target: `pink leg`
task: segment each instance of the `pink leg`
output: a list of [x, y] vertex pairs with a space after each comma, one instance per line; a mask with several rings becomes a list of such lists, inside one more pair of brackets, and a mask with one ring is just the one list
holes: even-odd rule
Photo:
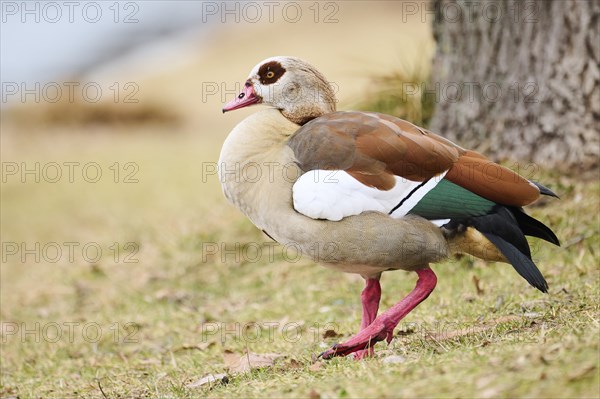
[[[380, 283], [379, 278], [370, 278], [366, 279], [366, 285], [362, 292], [361, 296], [362, 308], [363, 308], [362, 312], [361, 331], [367, 328], [376, 318], [379, 306], [381, 295], [381, 288]], [[355, 359], [359, 360], [373, 355], [374, 353], [374, 349], [372, 346], [366, 349], [358, 351], [354, 353]]]
[[337, 356], [344, 356], [349, 354], [372, 346], [377, 342], [385, 340], [389, 343], [393, 336], [393, 330], [402, 319], [420, 303], [427, 298], [436, 286], [437, 279], [433, 271], [429, 267], [416, 271], [419, 277], [416, 286], [411, 293], [398, 303], [386, 311], [378, 317], [369, 325], [347, 341], [337, 345], [320, 355], [325, 359], [327, 359]]

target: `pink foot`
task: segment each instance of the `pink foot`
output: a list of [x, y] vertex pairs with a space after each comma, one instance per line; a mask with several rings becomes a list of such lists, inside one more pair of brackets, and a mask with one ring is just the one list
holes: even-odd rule
[[387, 339], [391, 341], [393, 331], [393, 327], [389, 328], [384, 325], [381, 320], [376, 320], [365, 329], [361, 331], [344, 343], [334, 345], [332, 348], [319, 355], [325, 359], [329, 359], [336, 356], [344, 356], [358, 351], [362, 352], [359, 356], [364, 357], [366, 352], [373, 350], [373, 345], [378, 342]]
[[[322, 353], [320, 357], [327, 359], [337, 356], [345, 356], [351, 353], [359, 352], [355, 356], [355, 358], [362, 358], [373, 353], [373, 345], [378, 342], [385, 340], [389, 343], [393, 336], [393, 330], [402, 319], [420, 303], [428, 297], [435, 287], [437, 280], [436, 276], [430, 268], [416, 270], [419, 277], [416, 286], [411, 293], [398, 303], [379, 316], [366, 327], [362, 328], [360, 332], [343, 343], [335, 345], [330, 349]], [[367, 286], [363, 292], [363, 324], [368, 321], [365, 317], [365, 304], [364, 295], [369, 287], [369, 280], [367, 280]]]
[[[363, 308], [361, 326], [360, 331], [361, 331], [368, 327], [376, 318], [379, 306], [381, 296], [380, 275], [375, 278], [367, 278], [365, 287], [361, 294], [361, 300]], [[373, 345], [365, 349], [354, 352], [354, 356], [356, 360], [361, 360], [365, 358], [374, 356], [374, 350]]]
[[366, 358], [374, 357], [374, 347], [370, 347], [367, 349], [359, 350], [353, 353], [355, 361], [356, 360], [362, 360]]

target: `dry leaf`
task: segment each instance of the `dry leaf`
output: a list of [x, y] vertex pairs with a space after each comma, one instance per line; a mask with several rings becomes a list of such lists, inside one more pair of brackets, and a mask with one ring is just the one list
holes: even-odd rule
[[173, 348], [173, 352], [176, 352], [186, 350], [198, 350], [202, 351], [214, 345], [216, 343], [213, 341], [211, 342], [203, 342], [199, 344], [184, 344], [181, 346], [174, 349]]
[[262, 354], [248, 353], [240, 355], [227, 350], [226, 350], [223, 355], [225, 363], [231, 373], [244, 373], [252, 369], [267, 367], [272, 366], [277, 358], [284, 357], [284, 355], [272, 353]]
[[302, 367], [301, 363], [294, 359], [291, 359], [288, 364], [287, 367], [289, 369], [297, 369]]
[[393, 364], [402, 363], [406, 362], [406, 358], [402, 356], [398, 355], [393, 355], [383, 358], [382, 362], [388, 364]]
[[472, 280], [475, 286], [477, 294], [478, 295], [480, 296], [484, 294], [484, 291], [482, 287], [481, 288], [480, 280], [476, 275], [472, 275]]
[[475, 301], [476, 299], [477, 298], [473, 295], [469, 294], [464, 294], [460, 297], [466, 302], [468, 302], [470, 303]]
[[323, 367], [324, 363], [319, 361], [311, 365], [309, 368], [310, 371], [317, 371], [321, 369]]
[[410, 324], [403, 324], [400, 328], [396, 334], [398, 336], [407, 336], [415, 333], [415, 326]]
[[328, 329], [323, 333], [323, 337], [324, 339], [331, 338], [341, 337], [343, 335], [338, 333], [331, 329]]
[[313, 389], [312, 389], [309, 394], [309, 398], [312, 399], [321, 399], [321, 395]]
[[590, 364], [568, 375], [568, 380], [571, 382], [579, 380], [587, 377], [593, 374], [593, 373], [596, 369], [596, 365], [594, 364]]
[[198, 380], [192, 383], [186, 385], [187, 388], [198, 388], [203, 386], [207, 384], [215, 383], [219, 383], [228, 384], [229, 380], [226, 374], [209, 374]]

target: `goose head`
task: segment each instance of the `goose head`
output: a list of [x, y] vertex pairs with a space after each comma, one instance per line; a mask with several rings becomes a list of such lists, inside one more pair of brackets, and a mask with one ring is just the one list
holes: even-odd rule
[[334, 89], [321, 73], [308, 63], [298, 58], [283, 56], [278, 56], [263, 60], [252, 69], [242, 91], [238, 96], [223, 107], [223, 113], [256, 104], [265, 104], [278, 109], [289, 120], [300, 125], [327, 113], [334, 112], [336, 108], [336, 101]]

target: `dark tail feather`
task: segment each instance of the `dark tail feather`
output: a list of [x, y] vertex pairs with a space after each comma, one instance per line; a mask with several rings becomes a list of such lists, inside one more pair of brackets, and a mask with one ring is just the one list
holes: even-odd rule
[[517, 272], [531, 285], [544, 293], [548, 293], [548, 284], [540, 271], [530, 258], [526, 256], [511, 244], [495, 234], [481, 232], [502, 252], [502, 254], [506, 257]]
[[471, 218], [469, 224], [482, 233], [488, 233], [501, 237], [530, 259], [531, 255], [529, 245], [522, 231], [514, 214], [506, 206], [496, 205], [490, 214]]
[[559, 198], [559, 196], [553, 192], [553, 191], [539, 183], [534, 181], [529, 181], [532, 183], [537, 186], [540, 191], [541, 194], [554, 197], [557, 198]]
[[541, 222], [526, 214], [522, 209], [516, 208], [512, 208], [511, 210], [517, 221], [520, 228], [525, 235], [536, 237], [540, 238], [555, 245], [560, 246], [560, 241], [552, 230]]
[[512, 265], [517, 272], [533, 286], [543, 292], [547, 292], [548, 286], [543, 276], [532, 260], [529, 245], [525, 237], [526, 231], [535, 236], [539, 235], [558, 241], [554, 233], [540, 222], [528, 216], [523, 212], [503, 206], [497, 205], [490, 214], [471, 218], [468, 223], [483, 234], [487, 239], [493, 243]]

